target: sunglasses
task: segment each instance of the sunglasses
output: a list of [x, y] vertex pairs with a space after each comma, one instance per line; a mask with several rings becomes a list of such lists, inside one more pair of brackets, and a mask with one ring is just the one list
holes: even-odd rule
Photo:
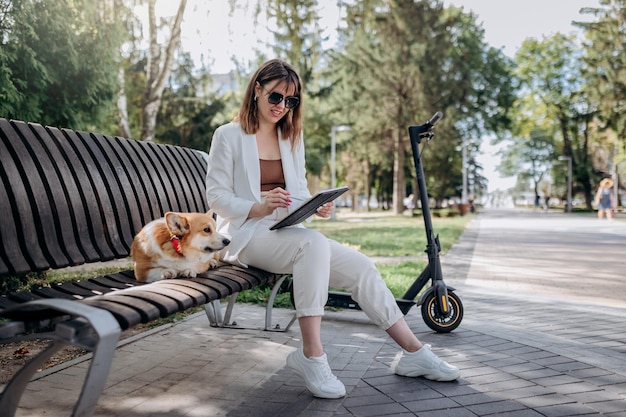
[[273, 105], [276, 105], [280, 103], [285, 99], [285, 108], [291, 109], [297, 107], [300, 101], [299, 97], [295, 96], [289, 96], [285, 97], [284, 95], [277, 92], [271, 92], [268, 96], [268, 102]]

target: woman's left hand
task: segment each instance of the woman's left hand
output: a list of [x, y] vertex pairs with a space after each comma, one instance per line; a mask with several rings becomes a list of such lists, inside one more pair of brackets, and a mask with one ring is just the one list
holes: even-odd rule
[[318, 208], [316, 214], [320, 217], [325, 218], [329, 218], [331, 215], [333, 211], [334, 206], [334, 202], [330, 202], [326, 203]]

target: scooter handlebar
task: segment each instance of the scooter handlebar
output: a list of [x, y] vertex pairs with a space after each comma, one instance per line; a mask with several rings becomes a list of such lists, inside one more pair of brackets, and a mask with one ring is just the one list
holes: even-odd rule
[[431, 131], [435, 124], [443, 117], [443, 112], [437, 111], [426, 123], [422, 125], [410, 126], [408, 130], [409, 130], [409, 134], [411, 138], [415, 138], [419, 144], [420, 137], [421, 135]]
[[428, 121], [426, 124], [426, 125], [433, 126], [443, 117], [443, 113], [441, 111], [437, 111]]

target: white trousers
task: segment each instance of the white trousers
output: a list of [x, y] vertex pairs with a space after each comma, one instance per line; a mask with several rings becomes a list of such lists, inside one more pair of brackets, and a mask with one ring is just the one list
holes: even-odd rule
[[289, 227], [270, 232], [269, 227], [275, 220], [265, 219], [259, 227], [248, 244], [239, 254], [239, 260], [244, 263], [274, 273], [292, 275], [294, 300], [298, 317], [324, 315], [324, 307], [327, 301], [329, 286], [347, 291], [371, 320], [385, 331], [404, 316], [397, 305], [394, 297], [384, 282], [373, 261], [368, 257], [354, 249], [327, 238], [317, 231], [305, 228]]

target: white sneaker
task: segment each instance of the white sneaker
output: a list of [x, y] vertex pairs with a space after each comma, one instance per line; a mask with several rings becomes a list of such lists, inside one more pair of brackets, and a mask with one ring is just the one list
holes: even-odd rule
[[307, 389], [315, 396], [321, 398], [334, 399], [344, 397], [346, 393], [345, 386], [332, 372], [328, 364], [326, 353], [319, 357], [306, 358], [303, 353], [302, 348], [298, 348], [297, 350], [289, 354], [286, 360], [287, 365], [295, 371], [305, 382]]
[[394, 360], [391, 367], [394, 373], [402, 376], [415, 377], [422, 376], [427, 379], [438, 381], [452, 381], [458, 379], [460, 375], [459, 369], [442, 360], [431, 351], [431, 346], [427, 344], [415, 352], [411, 352], [402, 351], [399, 359]]

